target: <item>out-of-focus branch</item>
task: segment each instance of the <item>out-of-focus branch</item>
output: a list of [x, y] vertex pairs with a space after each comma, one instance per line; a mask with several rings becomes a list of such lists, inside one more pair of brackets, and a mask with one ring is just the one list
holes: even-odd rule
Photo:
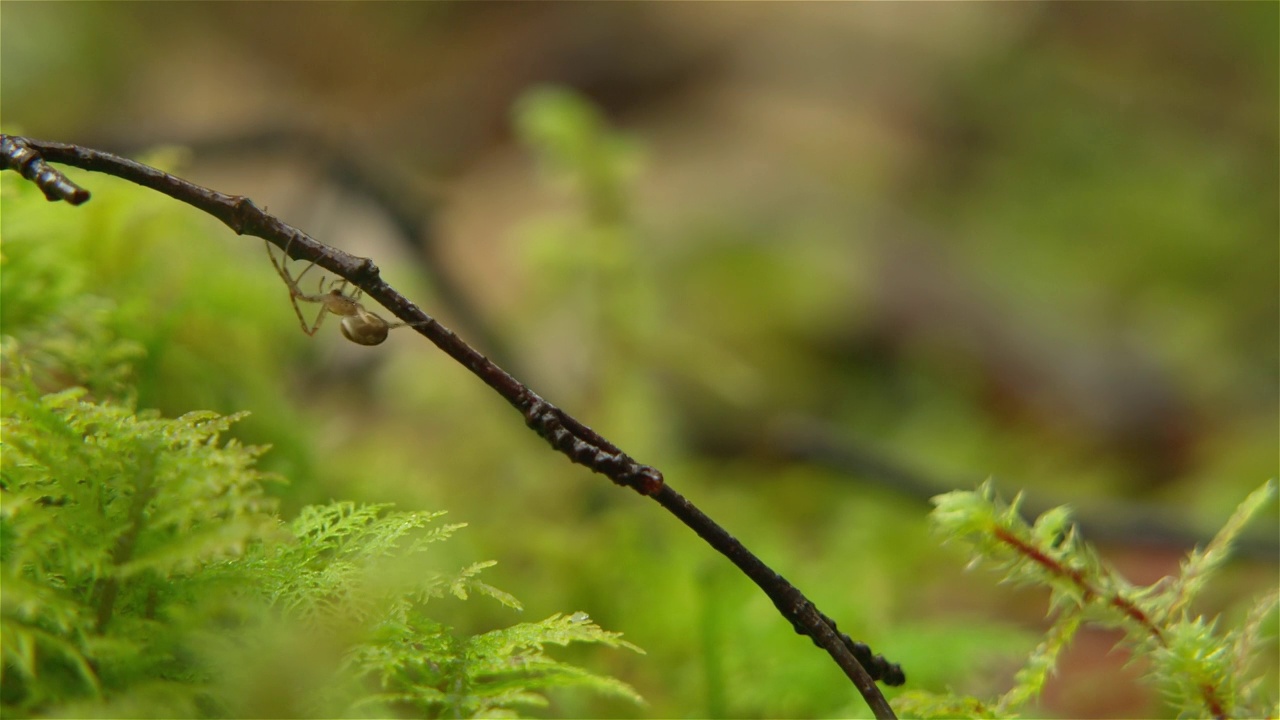
[[[876, 486], [919, 502], [922, 507], [929, 507], [931, 498], [959, 487], [972, 486], [972, 481], [931, 477], [890, 456], [859, 443], [816, 420], [791, 420], [766, 429], [762, 434], [717, 436], [692, 430], [688, 434], [697, 450], [708, 455], [739, 458], [748, 457], [764, 462], [801, 463], [823, 468], [841, 476]], [[1075, 514], [1077, 527], [1092, 541], [1116, 543], [1127, 546], [1184, 550], [1205, 545], [1211, 538], [1210, 534], [1197, 531], [1177, 516], [1146, 504], [1111, 500], [1099, 504], [1082, 505]], [[1253, 533], [1236, 538], [1233, 555], [1257, 561], [1275, 563], [1280, 556], [1280, 542], [1268, 533]], [[1037, 499], [1032, 492], [1019, 507], [1024, 519], [1030, 521], [1043, 512], [1060, 504]]]
[[276, 245], [292, 258], [313, 263], [348, 281], [472, 372], [520, 412], [528, 426], [569, 459], [657, 501], [748, 575], [766, 594], [798, 633], [806, 635], [830, 655], [855, 685], [877, 718], [896, 717], [876, 684], [876, 679], [895, 686], [906, 681], [901, 669], [839, 631], [835, 623], [819, 611], [809, 599], [669, 485], [655, 467], [639, 463], [584, 424], [536, 394], [385, 283], [372, 260], [354, 256], [323, 244], [258, 208], [250, 199], [207, 189], [145, 165], [107, 153], [72, 145], [3, 135], [4, 148], [14, 148], [14, 154], [35, 153], [47, 160], [112, 175], [161, 192], [213, 215], [238, 234], [256, 236]]

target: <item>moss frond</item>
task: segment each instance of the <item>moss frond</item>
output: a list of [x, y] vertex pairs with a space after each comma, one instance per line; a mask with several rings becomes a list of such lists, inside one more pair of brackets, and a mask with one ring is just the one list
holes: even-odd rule
[[[1270, 481], [1248, 496], [1207, 547], [1192, 552], [1177, 579], [1136, 587], [1116, 572], [1076, 530], [1067, 507], [1052, 509], [1028, 525], [1018, 512], [1018, 498], [1008, 504], [998, 498], [988, 480], [975, 491], [956, 491], [934, 498], [933, 527], [946, 541], [966, 546], [973, 565], [983, 565], [998, 571], [1006, 582], [1046, 587], [1051, 590], [1050, 609], [1056, 619], [1015, 680], [1015, 686], [996, 702], [973, 708], [975, 712], [989, 706], [1001, 714], [1013, 711], [1037, 697], [1051, 675], [1058, 655], [1084, 621], [1125, 631], [1125, 643], [1136, 656], [1145, 656], [1152, 662], [1151, 681], [1159, 687], [1169, 703], [1179, 714], [1218, 717], [1264, 715], [1263, 703], [1255, 696], [1261, 680], [1248, 678], [1266, 620], [1277, 604], [1274, 593], [1259, 601], [1238, 630], [1222, 630], [1219, 619], [1188, 615], [1188, 604], [1221, 567], [1241, 530], [1275, 494], [1275, 482]], [[941, 698], [933, 705], [920, 705], [925, 710], [967, 707], [970, 699]], [[907, 704], [898, 707], [913, 714], [917, 705]], [[950, 699], [961, 704], [948, 706]]]

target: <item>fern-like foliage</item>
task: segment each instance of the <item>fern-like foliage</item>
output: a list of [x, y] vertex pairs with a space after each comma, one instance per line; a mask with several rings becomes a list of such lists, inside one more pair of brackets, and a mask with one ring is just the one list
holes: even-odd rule
[[[281, 524], [252, 461], [261, 450], [218, 439], [236, 418], [196, 412], [174, 420], [136, 414], [128, 405], [88, 402], [82, 387], [41, 395], [20, 358], [9, 357], [3, 389], [4, 427], [0, 650], [3, 654], [3, 706], [7, 715], [179, 716], [264, 714], [260, 694], [245, 691], [250, 681], [239, 672], [254, 655], [305, 669], [312, 695], [290, 699], [287, 714], [335, 715], [495, 716], [546, 703], [549, 688], [580, 687], [638, 700], [634, 689], [553, 659], [544, 652], [546, 645], [588, 642], [637, 649], [578, 613], [460, 638], [425, 612], [429, 600], [482, 594], [518, 610], [517, 600], [477, 578], [492, 562], [476, 563], [450, 573], [430, 572], [422, 557], [432, 544], [446, 539], [463, 525], [438, 523], [442, 513], [393, 512], [389, 507], [342, 503], [306, 508], [291, 524]], [[280, 628], [332, 638], [336, 660], [330, 668], [293, 654]]]
[[1020, 496], [1009, 505], [999, 499], [988, 481], [975, 492], [957, 491], [937, 497], [931, 521], [945, 539], [966, 545], [975, 563], [998, 570], [1006, 582], [1045, 586], [1051, 590], [1051, 609], [1057, 613], [1053, 624], [1016, 679], [1014, 688], [993, 701], [932, 695], [924, 692], [905, 693], [895, 703], [900, 712], [921, 717], [948, 717], [965, 707], [963, 714], [986, 717], [1015, 717], [1018, 710], [1039, 694], [1053, 670], [1058, 655], [1084, 621], [1125, 631], [1125, 642], [1135, 653], [1152, 661], [1151, 677], [1178, 715], [1215, 718], [1276, 716], [1280, 707], [1259, 697], [1263, 678], [1249, 676], [1261, 644], [1264, 621], [1278, 604], [1275, 592], [1259, 600], [1241, 628], [1222, 630], [1219, 621], [1190, 614], [1189, 604], [1228, 556], [1231, 546], [1250, 519], [1276, 495], [1276, 483], [1270, 480], [1247, 498], [1208, 545], [1191, 553], [1178, 576], [1146, 587], [1133, 586], [1100, 557], [1077, 533], [1066, 508], [1049, 510], [1028, 526], [1018, 511]]
[[545, 653], [545, 646], [587, 642], [639, 650], [615, 633], [605, 631], [580, 612], [567, 616], [558, 613], [537, 623], [524, 623], [467, 638], [456, 638], [417, 612], [402, 623], [387, 622], [380, 625], [375, 641], [361, 644], [350, 657], [348, 667], [381, 689], [349, 705], [349, 711], [384, 716], [389, 709], [402, 708], [433, 717], [514, 717], [517, 709], [547, 706], [546, 690], [562, 687], [582, 687], [640, 702], [640, 696], [628, 685], [612, 678], [602, 677], [554, 659]]
[[444, 513], [394, 512], [389, 506], [338, 503], [305, 509], [289, 528], [296, 541], [256, 552], [245, 561], [265, 582], [262, 589], [274, 606], [307, 631], [350, 636], [331, 680], [309, 708], [320, 714], [337, 711], [345, 715], [459, 717], [506, 715], [521, 707], [547, 705], [546, 689], [577, 686], [638, 701], [640, 697], [627, 685], [554, 660], [542, 652], [545, 644], [599, 643], [640, 650], [590, 622], [585, 614], [555, 615], [539, 623], [525, 623], [469, 637], [459, 637], [425, 613], [428, 602], [449, 596], [465, 600], [472, 594], [484, 595], [518, 611], [521, 606], [515, 598], [477, 578], [480, 572], [496, 563], [478, 562], [450, 573], [424, 571], [423, 557], [433, 543], [448, 539], [463, 524], [435, 524]]
[[279, 530], [273, 504], [252, 464], [259, 450], [216, 440], [236, 418], [195, 412], [174, 420], [136, 414], [129, 405], [88, 403], [83, 387], [41, 395], [19, 358], [7, 353], [3, 394], [2, 521], [0, 647], [3, 658], [3, 700], [5, 708], [37, 713], [69, 701], [104, 702], [126, 691], [151, 695], [160, 714], [192, 714], [198, 706], [200, 692], [175, 690], [206, 674], [187, 648], [184, 629], [170, 621], [178, 613], [195, 627], [208, 622], [214, 598], [236, 587], [230, 573], [211, 585], [201, 568], [241, 554], [252, 543], [266, 540]]
[[447, 597], [487, 596], [516, 611], [520, 603], [478, 577], [492, 562], [478, 562], [449, 572], [433, 568], [430, 550], [464, 526], [442, 523], [443, 512], [397, 512], [391, 507], [340, 502], [305, 508], [290, 522], [280, 517], [268, 489], [275, 479], [254, 468], [262, 450], [223, 437], [245, 413], [191, 412], [174, 419], [136, 409], [137, 362], [147, 360], [115, 303], [86, 293], [80, 255], [51, 250], [64, 236], [45, 237], [20, 211], [25, 201], [47, 205], [36, 191], [4, 172], [0, 184], [6, 199], [3, 294], [0, 387], [3, 445], [0, 455], [0, 714], [6, 717], [497, 716], [547, 704], [549, 690], [571, 686], [639, 700], [631, 687], [550, 658], [546, 646], [586, 642], [639, 650], [576, 613], [472, 635], [454, 633], [430, 604]]

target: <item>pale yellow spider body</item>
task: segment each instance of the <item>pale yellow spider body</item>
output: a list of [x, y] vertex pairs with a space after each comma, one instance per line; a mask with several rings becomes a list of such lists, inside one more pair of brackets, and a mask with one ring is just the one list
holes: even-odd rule
[[[341, 316], [340, 328], [344, 337], [355, 343], [368, 346], [378, 345], [385, 341], [391, 329], [402, 327], [406, 323], [390, 323], [376, 314], [366, 309], [357, 301], [362, 292], [357, 288], [350, 297], [344, 293], [347, 283], [345, 279], [331, 281], [329, 290], [325, 291], [325, 280], [322, 276], [318, 283], [318, 294], [307, 294], [298, 287], [298, 281], [314, 266], [314, 262], [301, 272], [296, 279], [289, 275], [283, 264], [276, 259], [270, 248], [270, 244], [266, 244], [267, 253], [274, 267], [289, 288], [292, 304], [303, 332], [310, 336], [314, 336], [328, 313]], [[320, 304], [321, 310], [314, 323], [308, 326], [297, 303], [298, 300]]]

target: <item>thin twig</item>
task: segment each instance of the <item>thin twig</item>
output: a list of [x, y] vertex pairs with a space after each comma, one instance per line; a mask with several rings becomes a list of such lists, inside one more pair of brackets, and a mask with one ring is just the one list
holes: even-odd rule
[[[694, 450], [709, 457], [747, 458], [758, 464], [801, 463], [819, 467], [846, 480], [859, 482], [890, 491], [928, 509], [933, 497], [962, 486], [968, 481], [931, 475], [850, 436], [844, 429], [838, 429], [819, 419], [793, 417], [762, 429], [736, 433], [702, 428], [691, 430], [684, 436]], [[1096, 542], [1114, 543], [1125, 547], [1183, 551], [1206, 545], [1213, 538], [1189, 523], [1184, 513], [1145, 502], [1100, 499], [1078, 504], [1072, 518], [1082, 533]], [[1244, 532], [1233, 542], [1233, 557], [1274, 564], [1280, 556], [1280, 540], [1265, 530]], [[1064, 504], [1035, 493], [1040, 499], [1028, 498], [1017, 509], [1027, 523], [1051, 508]]]
[[639, 463], [585, 425], [536, 394], [381, 280], [379, 269], [370, 259], [357, 257], [325, 245], [259, 209], [248, 197], [223, 194], [194, 184], [145, 165], [104, 152], [72, 145], [3, 135], [4, 149], [15, 148], [14, 155], [33, 151], [46, 160], [115, 176], [148, 187], [213, 215], [238, 234], [256, 236], [276, 245], [294, 259], [312, 262], [355, 285], [476, 375], [522, 414], [527, 425], [569, 459], [657, 501], [747, 574], [766, 594], [797, 631], [828, 652], [854, 684], [877, 718], [896, 717], [874, 680], [897, 686], [906, 681], [900, 668], [844, 634], [797, 589], [750, 552], [739, 541], [664, 482], [662, 473], [651, 466]]
[[81, 204], [90, 198], [90, 193], [70, 180], [60, 171], [48, 165], [39, 152], [17, 138], [6, 135], [0, 135], [0, 169], [9, 169], [14, 170], [35, 184], [45, 195], [49, 201], [65, 201], [73, 205]]

